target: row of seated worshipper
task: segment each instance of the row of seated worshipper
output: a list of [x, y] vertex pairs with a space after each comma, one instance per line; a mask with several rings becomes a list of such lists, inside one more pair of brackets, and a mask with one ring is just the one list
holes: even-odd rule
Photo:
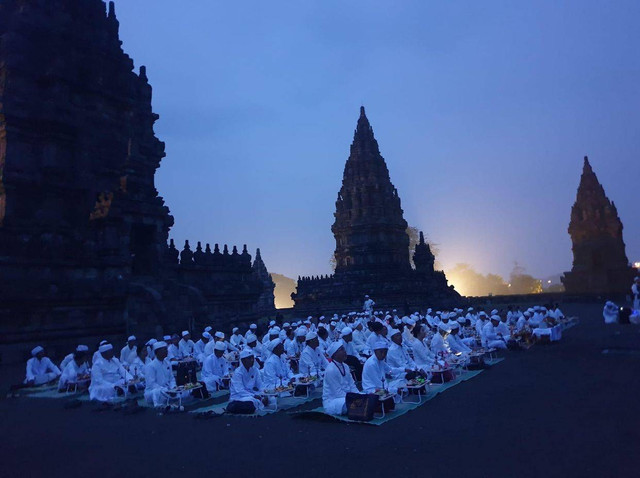
[[[417, 313], [400, 318], [395, 310], [391, 313], [379, 311], [368, 313], [351, 312], [338, 317], [310, 317], [279, 326], [272, 320], [265, 333], [258, 339], [254, 323], [243, 333], [235, 326], [229, 338], [221, 331], [213, 333], [210, 327], [205, 328], [197, 342], [193, 342], [189, 331], [164, 337], [162, 341], [151, 339], [143, 346], [138, 346], [136, 337], [131, 335], [117, 357], [111, 343], [102, 340], [90, 361], [88, 347], [80, 345], [62, 361], [59, 368], [45, 355], [43, 347], [36, 347], [32, 352], [33, 358], [28, 361], [25, 385], [37, 385], [58, 381], [59, 390], [63, 390], [71, 384], [76, 388], [88, 387], [92, 399], [106, 402], [116, 396], [143, 390], [150, 403], [159, 406], [165, 404], [176, 383], [171, 368], [176, 362], [194, 360], [202, 365], [201, 381], [209, 392], [230, 388], [234, 399], [242, 395], [241, 388], [233, 379], [251, 354], [254, 369], [260, 372], [253, 380], [259, 380], [258, 388], [270, 389], [289, 384], [301, 376], [323, 376], [329, 368], [335, 376], [336, 366], [329, 367], [333, 348], [341, 346], [346, 354], [345, 361], [356, 382], [362, 382], [364, 390], [370, 390], [370, 379], [365, 379], [367, 364], [378, 358], [381, 343], [388, 346], [384, 361], [392, 370], [383, 383], [392, 387], [403, 373], [427, 375], [434, 369], [440, 369], [452, 358], [467, 359], [472, 352], [480, 348], [506, 348], [507, 344], [538, 327], [550, 327], [564, 317], [558, 308], [537, 307], [526, 310], [491, 311], [490, 315], [481, 310], [476, 312], [470, 307], [465, 314], [462, 310], [427, 312], [423, 315]], [[258, 409], [267, 399], [253, 397], [253, 406]], [[243, 380], [251, 379], [252, 373], [245, 367], [248, 374]], [[153, 374], [151, 381], [148, 376], [151, 369]], [[376, 363], [377, 370], [385, 368]], [[344, 370], [338, 367], [341, 377]]]

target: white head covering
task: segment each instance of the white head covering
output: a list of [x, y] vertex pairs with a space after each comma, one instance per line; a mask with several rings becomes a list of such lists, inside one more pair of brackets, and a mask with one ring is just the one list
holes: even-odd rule
[[181, 334], [183, 338], [184, 337], [186, 337], [184, 336], [189, 335], [189, 331], [185, 330], [184, 331], [183, 330]]
[[210, 333], [205, 331], [202, 335], [204, 337], [210, 340], [212, 339], [212, 337]]
[[89, 350], [88, 346], [84, 345], [78, 345], [76, 349], [77, 352], [88, 352]]
[[342, 341], [335, 341], [328, 347], [327, 352], [327, 356], [331, 357], [342, 347], [343, 347]]
[[295, 335], [296, 337], [305, 336], [307, 331], [305, 327], [301, 327], [297, 329], [296, 328]]
[[34, 356], [34, 357], [39, 353], [45, 350], [44, 349], [42, 346], [36, 346], [31, 352], [32, 356]]
[[165, 335], [164, 337], [163, 335], [163, 340], [166, 341], [167, 341], [171, 340], [171, 336], [169, 335]]
[[154, 343], [152, 347], [154, 352], [155, 351], [161, 348], [165, 348], [167, 347], [167, 343], [163, 341], [159, 341], [155, 343]]
[[455, 322], [451, 323], [451, 328], [452, 330], [457, 329], [459, 329], [459, 323]]
[[133, 335], [132, 335], [128, 337], [127, 341], [130, 342], [128, 341], [133, 341], [137, 340], [135, 336]]
[[492, 315], [490, 319], [493, 320], [499, 321], [501, 320], [500, 316], [496, 315]]
[[449, 331], [449, 327], [448, 324], [445, 324], [441, 322], [438, 326], [439, 329], [443, 331], [447, 332]]
[[212, 329], [212, 327], [210, 326], [206, 326], [208, 327], [205, 327], [204, 331], [206, 332], [210, 332]]
[[247, 348], [243, 348], [240, 353], [239, 356], [240, 360], [241, 359], [247, 358], [253, 356], [253, 353], [251, 349]]
[[271, 352], [273, 352], [273, 351], [277, 345], [281, 344], [283, 342], [279, 339], [275, 339], [270, 341], [269, 341], [267, 345], [267, 350]]
[[215, 343], [214, 348], [216, 350], [221, 351], [225, 351], [227, 348], [226, 344], [224, 342], [220, 341], [219, 341]]
[[108, 340], [102, 340], [99, 344], [100, 346], [108, 343]]
[[240, 329], [237, 327], [233, 327], [232, 332], [234, 334]]
[[249, 328], [252, 330], [253, 330], [257, 329], [257, 325], [254, 323], [252, 323]]
[[249, 333], [248, 335], [247, 333], [246, 339], [247, 343], [251, 343], [252, 342], [257, 341], [257, 336], [251, 333]]
[[149, 346], [153, 346], [154, 344], [158, 342], [155, 338], [150, 338], [145, 345]]
[[492, 317], [493, 315], [497, 315], [498, 314], [498, 310], [497, 309], [493, 309], [491, 312]]
[[215, 333], [215, 337], [218, 338], [224, 339], [225, 337], [224, 333], [223, 333], [219, 331], [218, 331], [216, 332]]
[[389, 337], [391, 337], [397, 334], [401, 334], [400, 330], [396, 329], [392, 329], [389, 334]]
[[348, 327], [344, 327], [341, 331], [341, 335], [344, 336], [348, 335], [353, 333], [353, 332], [352, 328]]
[[275, 320], [271, 320], [269, 323], [269, 326], [272, 327], [276, 325], [276, 321]]
[[388, 343], [384, 340], [381, 339], [376, 341], [375, 342], [373, 346], [373, 350], [388, 349]]
[[306, 334], [305, 339], [307, 341], [313, 340], [313, 339], [317, 338], [317, 334], [314, 332], [310, 332]]
[[107, 344], [101, 345], [98, 350], [99, 350], [100, 353], [103, 353], [109, 350], [112, 350], [113, 348], [112, 344], [108, 343]]
[[287, 328], [290, 327], [290, 323], [286, 322], [283, 324], [283, 328]]

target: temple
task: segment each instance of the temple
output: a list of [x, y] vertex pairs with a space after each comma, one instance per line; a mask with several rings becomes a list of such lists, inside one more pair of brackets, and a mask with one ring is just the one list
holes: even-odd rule
[[165, 145], [156, 138], [153, 127], [159, 116], [151, 110], [152, 91], [144, 66], [134, 73], [132, 59], [122, 51], [114, 4], [110, 2], [106, 11], [102, 0], [3, 0], [0, 4], [0, 275], [0, 335], [4, 343], [18, 343], [27, 337], [49, 341], [59, 336], [104, 336], [123, 333], [149, 333], [156, 335], [201, 325], [253, 319], [273, 305], [273, 288], [265, 290], [266, 269], [259, 254], [254, 265], [245, 245], [242, 251], [197, 246], [193, 252], [188, 241], [179, 252], [172, 241], [167, 243], [174, 220], [154, 184], [154, 175], [165, 155]]
[[572, 271], [564, 273], [562, 281], [568, 294], [589, 294], [620, 295], [628, 292], [631, 286], [635, 271], [629, 264], [622, 235], [623, 226], [614, 203], [608, 199], [586, 156], [585, 155], [583, 170], [577, 193], [576, 201], [572, 208], [568, 231], [572, 241], [573, 259]]
[[366, 293], [370, 295], [379, 307], [420, 309], [429, 306], [443, 306], [456, 304], [461, 296], [448, 284], [443, 271], [434, 271], [434, 257], [422, 233], [413, 253], [415, 269], [410, 264], [409, 238], [398, 192], [390, 180], [389, 172], [363, 107], [361, 108], [350, 153], [345, 166], [342, 184], [336, 203], [335, 221], [331, 228], [336, 241], [335, 258], [335, 273], [330, 276], [299, 278], [297, 290], [292, 296], [297, 310], [315, 313], [344, 310], [353, 310], [361, 307]]

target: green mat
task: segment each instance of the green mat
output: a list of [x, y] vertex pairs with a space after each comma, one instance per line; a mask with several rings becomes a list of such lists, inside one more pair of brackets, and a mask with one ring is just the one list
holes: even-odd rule
[[[331, 415], [324, 412], [324, 408], [320, 407], [308, 411], [290, 412], [290, 414], [300, 417], [316, 417], [320, 416], [329, 417], [342, 422], [364, 424], [377, 426], [399, 417], [425, 404], [439, 394], [463, 382], [472, 379], [484, 371], [482, 370], [476, 370], [472, 371], [465, 371], [462, 375], [451, 381], [444, 384], [432, 384], [429, 393], [423, 398], [421, 403], [409, 403], [403, 402], [396, 405], [394, 411], [388, 413], [383, 417], [378, 417], [369, 422], [363, 422], [351, 420], [345, 416], [337, 415]], [[505, 359], [502, 358], [492, 361], [494, 365]]]
[[238, 415], [232, 414], [228, 414], [224, 411], [229, 402], [202, 407], [192, 410], [191, 413], [195, 413], [212, 412], [213, 414], [220, 415], [225, 414], [233, 416], [250, 417], [257, 417], [264, 416], [283, 410], [290, 410], [298, 407], [302, 405], [322, 398], [322, 389], [316, 389], [307, 397], [284, 397], [278, 399], [278, 410], [264, 409], [252, 414], [244, 414]]

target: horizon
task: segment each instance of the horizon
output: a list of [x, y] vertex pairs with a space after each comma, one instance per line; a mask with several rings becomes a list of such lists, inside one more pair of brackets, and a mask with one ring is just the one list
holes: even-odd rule
[[444, 271], [464, 262], [483, 274], [496, 273], [506, 278], [517, 260], [534, 277], [546, 278], [569, 270], [572, 262], [571, 243], [567, 229], [585, 154], [589, 159], [609, 198], [616, 203], [623, 224], [629, 262], [640, 261], [640, 226], [632, 220], [637, 179], [631, 173], [638, 162], [640, 113], [640, 61], [632, 49], [640, 37], [634, 25], [640, 6], [630, 1], [604, 6], [595, 1], [557, 4], [546, 1], [524, 7], [502, 2], [479, 5], [469, 2], [448, 5], [413, 2], [391, 6], [380, 1], [297, 5], [295, 10], [280, 4], [213, 5], [201, 1], [185, 9], [171, 2], [144, 0], [115, 3], [124, 51], [132, 57], [136, 66], [145, 65], [154, 91], [153, 110], [161, 116], [154, 130], [168, 150], [156, 177], [157, 188], [176, 220], [170, 234], [180, 249], [186, 240], [235, 245], [247, 244], [253, 257], [258, 246], [269, 271], [292, 277], [331, 274], [329, 260], [336, 246], [330, 227], [360, 105], [364, 105], [402, 203], [405, 219], [438, 245]]

